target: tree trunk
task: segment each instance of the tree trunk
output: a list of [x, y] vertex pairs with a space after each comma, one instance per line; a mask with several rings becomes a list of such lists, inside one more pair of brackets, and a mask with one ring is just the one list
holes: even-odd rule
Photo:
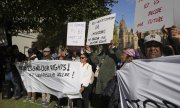
[[6, 33], [7, 40], [8, 46], [12, 46], [12, 36], [11, 31], [6, 29], [5, 31]]

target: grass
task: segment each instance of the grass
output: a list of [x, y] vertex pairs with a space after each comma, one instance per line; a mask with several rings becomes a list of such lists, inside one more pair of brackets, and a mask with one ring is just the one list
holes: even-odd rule
[[[0, 108], [45, 108], [44, 106], [36, 104], [41, 102], [41, 98], [38, 98], [36, 103], [24, 102], [22, 101], [26, 98], [23, 98], [23, 97], [17, 100], [9, 99], [2, 99], [2, 95], [0, 92]], [[53, 100], [48, 107], [45, 107], [48, 108], [57, 108], [56, 102], [57, 101]], [[89, 108], [93, 108], [91, 105]], [[66, 108], [67, 108], [67, 106], [63, 107]]]
[[[0, 108], [45, 108], [42, 106], [37, 104], [37, 103], [23, 102], [24, 98], [21, 98], [17, 100], [9, 99], [2, 99], [1, 97], [0, 102]], [[56, 102], [54, 101], [52, 101], [49, 107], [46, 108], [56, 108]]]

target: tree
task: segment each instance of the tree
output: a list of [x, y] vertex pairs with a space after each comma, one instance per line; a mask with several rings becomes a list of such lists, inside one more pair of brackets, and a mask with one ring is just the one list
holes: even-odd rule
[[118, 46], [120, 41], [119, 37], [117, 33], [117, 28], [115, 24], [114, 29], [113, 38], [113, 42], [115, 46]]
[[[45, 39], [45, 42], [38, 39], [37, 43], [41, 45], [44, 43], [49, 45], [53, 43], [55, 46], [60, 43], [64, 43], [66, 40], [67, 23], [69, 22], [80, 21], [85, 21], [87, 22], [98, 17], [103, 16], [109, 14], [111, 10], [110, 11], [109, 7], [113, 6], [114, 3], [117, 3], [117, 0], [1, 0], [0, 3], [0, 16], [1, 26], [3, 26], [8, 34], [10, 35], [8, 37], [17, 33], [20, 31], [28, 31], [31, 29], [39, 31], [43, 33], [42, 37], [40, 37], [41, 40]], [[10, 41], [9, 44], [11, 43]]]

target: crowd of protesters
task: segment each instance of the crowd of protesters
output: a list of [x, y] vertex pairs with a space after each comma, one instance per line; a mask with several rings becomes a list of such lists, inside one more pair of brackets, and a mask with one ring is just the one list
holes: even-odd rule
[[[131, 61], [135, 59], [151, 59], [163, 56], [178, 55], [180, 54], [180, 30], [174, 26], [173, 26], [169, 28], [162, 27], [162, 32], [169, 36], [167, 37], [168, 44], [164, 45], [162, 42], [161, 36], [154, 34], [150, 34], [143, 39], [142, 40], [141, 35], [142, 34], [138, 33], [139, 41], [138, 43], [141, 51], [136, 49], [126, 48], [121, 52], [117, 47], [114, 47], [113, 43], [101, 45], [102, 46], [86, 46], [82, 49], [76, 50], [71, 50], [67, 48], [62, 48], [56, 53], [48, 47], [44, 48], [42, 52], [40, 52], [34, 48], [29, 48], [28, 53], [28, 57], [27, 57], [19, 51], [17, 46], [15, 44], [11, 47], [1, 47], [0, 65], [1, 73], [1, 87], [2, 85], [2, 81], [8, 81], [12, 82], [14, 91], [12, 99], [18, 99], [26, 94], [25, 102], [31, 101], [29, 102], [35, 103], [37, 98], [36, 93], [32, 93], [27, 88], [29, 87], [24, 87], [23, 82], [16, 68], [15, 65], [16, 62], [22, 62], [30, 60], [66, 60], [77, 61], [81, 62], [81, 67], [79, 71], [83, 71], [82, 84], [79, 90], [82, 95], [82, 99], [67, 99], [70, 103], [69, 106], [72, 107], [76, 104], [77, 108], [88, 108], [91, 101], [91, 106], [99, 108], [121, 108], [120, 103], [118, 84], [116, 76], [116, 70], [120, 70], [122, 66]], [[50, 105], [51, 95], [47, 93], [42, 93], [42, 100], [41, 104], [46, 107]], [[58, 99], [59, 106], [63, 107], [64, 99]], [[32, 84], [33, 82], [27, 82]], [[27, 94], [25, 93], [27, 90]]]

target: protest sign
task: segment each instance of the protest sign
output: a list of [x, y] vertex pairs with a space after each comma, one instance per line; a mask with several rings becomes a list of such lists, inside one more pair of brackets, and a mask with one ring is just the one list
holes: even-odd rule
[[173, 5], [174, 9], [174, 23], [179, 29], [180, 27], [180, 11], [179, 13], [180, 7], [179, 8], [180, 2], [180, 0], [174, 0], [174, 7]]
[[136, 0], [135, 18], [134, 29], [135, 32], [138, 31], [140, 32], [145, 31], [161, 29], [165, 24], [166, 27], [170, 27], [175, 24], [175, 25], [179, 26], [180, 21], [178, 21], [180, 16], [178, 12], [179, 8], [179, 0]]
[[180, 97], [179, 98], [180, 88], [180, 79], [179, 81], [180, 75], [180, 66], [179, 68], [180, 60], [180, 56], [170, 56], [168, 57], [163, 57], [155, 59], [138, 60], [134, 60], [133, 62], [125, 64], [119, 71], [117, 71], [118, 82], [120, 92], [121, 104], [122, 108], [179, 108], [180, 106], [180, 101], [179, 103]]
[[115, 21], [115, 18], [116, 14], [113, 14], [109, 15], [93, 20], [89, 22], [89, 26], [88, 33], [87, 41], [86, 45], [93, 45], [104, 44], [112, 42], [110, 41], [113, 40], [113, 33]]
[[85, 42], [85, 33], [86, 23], [84, 22], [70, 22], [68, 23], [67, 36], [67, 46], [84, 46]]
[[81, 79], [81, 74], [80, 70], [79, 72], [80, 62], [67, 61], [59, 60], [53, 60], [49, 61], [45, 60], [40, 60], [38, 61], [32, 61], [24, 64], [22, 63], [16, 64], [16, 66], [20, 73], [23, 80], [24, 85], [28, 92], [34, 92], [49, 93], [54, 95], [58, 97], [61, 97], [69, 95], [75, 95], [80, 94], [79, 91], [81, 86], [80, 77]]

